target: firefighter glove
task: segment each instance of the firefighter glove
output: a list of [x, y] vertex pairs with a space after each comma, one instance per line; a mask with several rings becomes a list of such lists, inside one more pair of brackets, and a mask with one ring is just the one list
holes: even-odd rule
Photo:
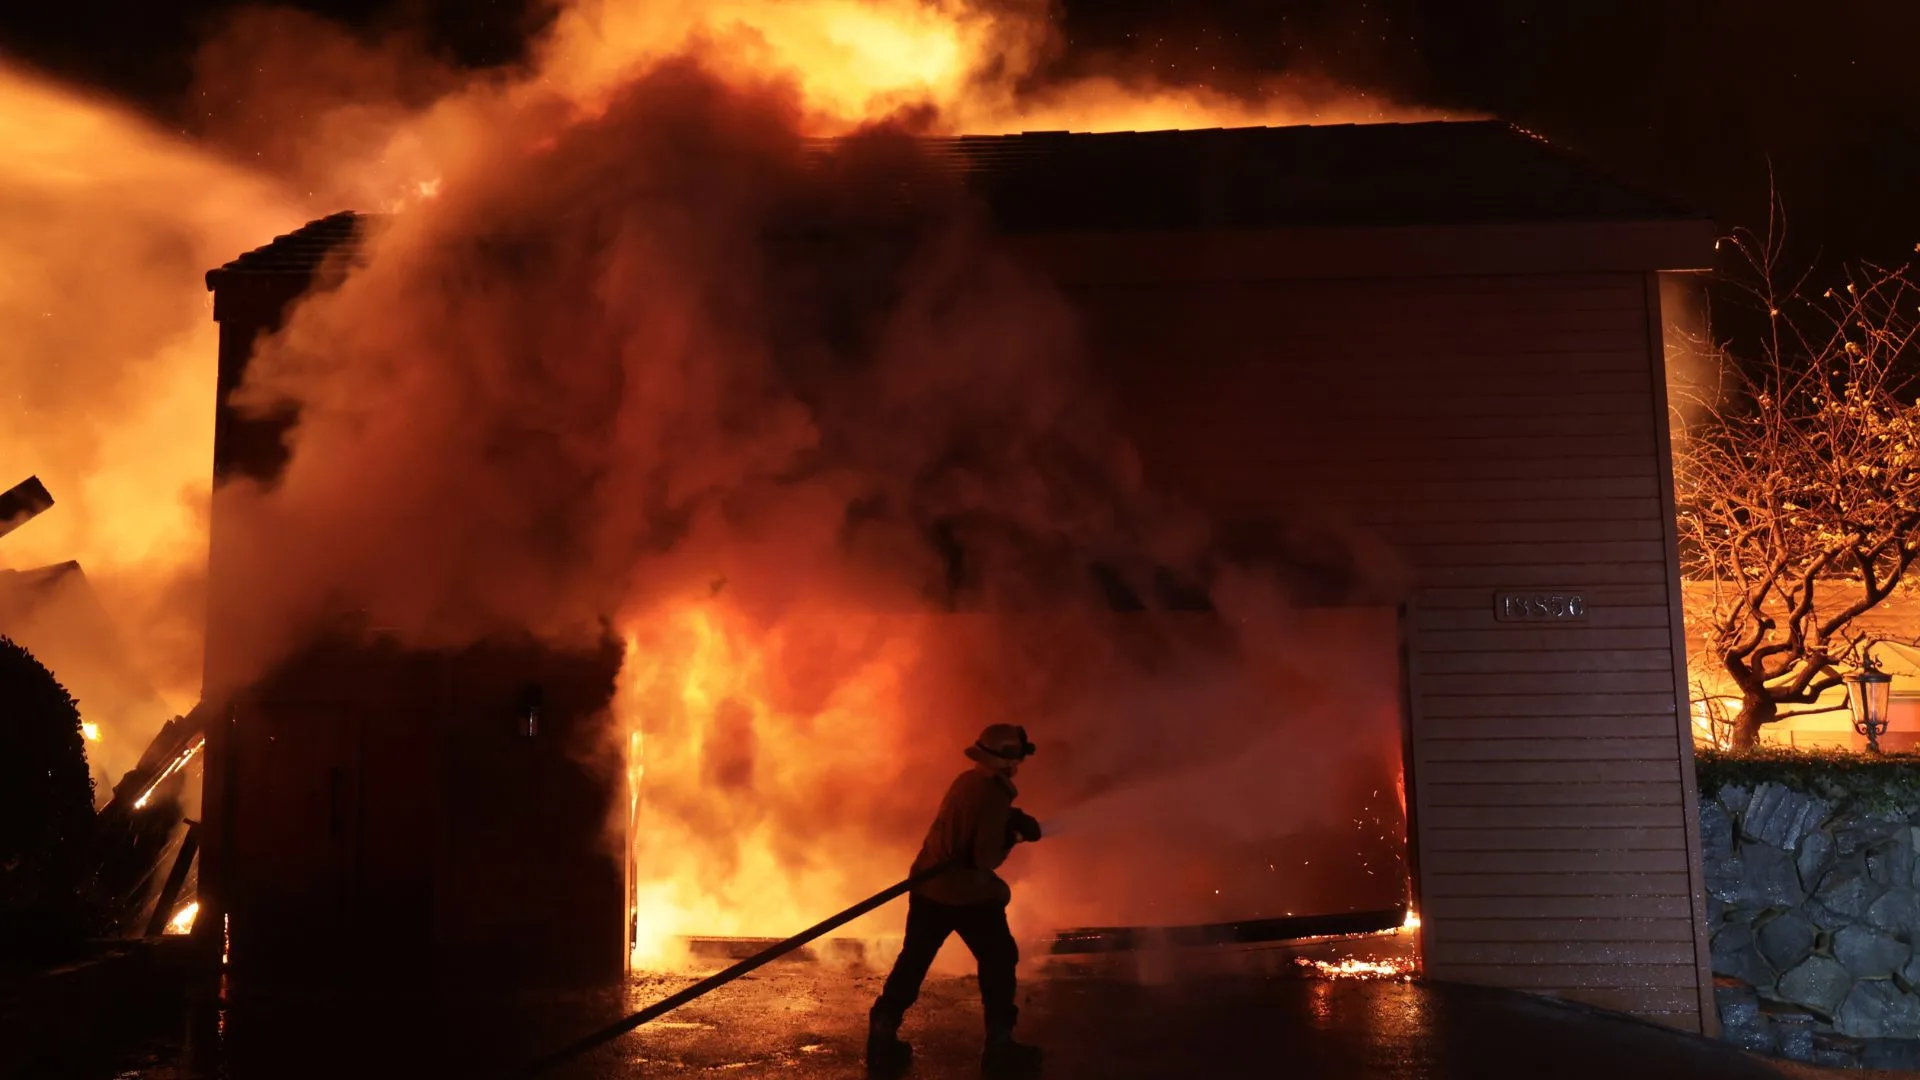
[[1009, 824], [1009, 829], [1014, 839], [1018, 841], [1034, 842], [1040, 840], [1042, 835], [1041, 825], [1038, 820], [1021, 810], [1014, 809]]

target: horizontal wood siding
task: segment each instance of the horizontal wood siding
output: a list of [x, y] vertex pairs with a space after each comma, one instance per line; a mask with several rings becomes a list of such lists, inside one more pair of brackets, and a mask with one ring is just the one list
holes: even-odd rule
[[[1121, 402], [1150, 474], [1226, 519], [1262, 517], [1317, 522], [1386, 544], [1395, 565], [1376, 569], [1410, 596], [1411, 743], [1426, 973], [1435, 978], [1529, 988], [1699, 1029], [1703, 1015], [1693, 858], [1676, 692], [1675, 637], [1661, 427], [1646, 278], [1620, 276], [1260, 282], [1209, 285], [1087, 287], [1080, 294], [1102, 360], [1119, 374]], [[1590, 613], [1565, 626], [1499, 622], [1493, 609], [1495, 591], [1531, 587], [1580, 589]]]

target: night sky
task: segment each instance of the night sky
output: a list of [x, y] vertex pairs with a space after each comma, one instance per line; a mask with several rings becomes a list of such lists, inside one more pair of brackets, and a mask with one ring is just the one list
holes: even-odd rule
[[[1893, 0], [1830, 0], [1822, 5], [1765, 0], [1182, 0], [1082, 0], [1066, 3], [1062, 22], [1070, 45], [1061, 70], [1142, 67], [1170, 80], [1232, 85], [1232, 72], [1312, 69], [1426, 105], [1509, 118], [1594, 158], [1622, 177], [1710, 213], [1728, 226], [1762, 221], [1771, 170], [1787, 207], [1797, 248], [1807, 255], [1904, 261], [1920, 238], [1920, 68], [1908, 54], [1920, 34], [1920, 5]], [[193, 46], [236, 4], [230, 0], [17, 0], [0, 6], [0, 49], [45, 71], [131, 99], [175, 127], [194, 128], [188, 93]], [[414, 30], [442, 55], [473, 66], [512, 59], [540, 19], [538, 0], [310, 0], [298, 5], [369, 31]]]

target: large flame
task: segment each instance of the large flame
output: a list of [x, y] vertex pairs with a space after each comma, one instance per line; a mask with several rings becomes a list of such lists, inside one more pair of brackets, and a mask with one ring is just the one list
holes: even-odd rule
[[[763, 627], [723, 603], [705, 600], [652, 613], [632, 625], [617, 701], [637, 800], [630, 837], [634, 876], [633, 963], [645, 966], [674, 960], [682, 936], [780, 936], [859, 899], [899, 874], [910, 851], [887, 847], [888, 824], [845, 813], [846, 802], [869, 798], [914, 755], [901, 744], [904, 679], [922, 647], [912, 620], [876, 614], [835, 613]], [[808, 668], [828, 681], [808, 687]]]
[[[597, 115], [615, 94], [664, 63], [688, 57], [736, 85], [782, 82], [790, 87], [806, 134], [831, 137], [890, 117], [935, 134], [997, 134], [1044, 130], [1105, 131], [1432, 119], [1445, 117], [1306, 74], [1242, 74], [1227, 88], [1164, 81], [1144, 63], [1065, 77], [1054, 72], [1065, 46], [1044, 2], [987, 3], [980, 0], [568, 0], [533, 49], [528, 71], [491, 75], [464, 85], [423, 56], [397, 61], [395, 49], [369, 48], [340, 33], [316, 43], [327, 31], [308, 17], [272, 12], [255, 15], [213, 50], [223, 68], [221, 95], [247, 103], [238, 149], [276, 156], [304, 190], [351, 202], [361, 209], [400, 210], [432, 195], [502, 108], [542, 110], [553, 124]], [[419, 92], [379, 99], [317, 97], [316, 85], [391, 89], [404, 62], [433, 73], [452, 88], [422, 104]]]
[[576, 0], [560, 18], [543, 54], [550, 84], [581, 100], [592, 100], [642, 65], [665, 56], [693, 52], [725, 72], [760, 77], [779, 73], [793, 79], [821, 135], [907, 109], [929, 109], [931, 126], [940, 131], [991, 134], [1032, 130], [1153, 130], [1187, 127], [1375, 121], [1412, 115], [1412, 111], [1350, 90], [1298, 78], [1254, 80], [1245, 94], [1235, 95], [1202, 86], [1168, 85], [1145, 73], [1052, 80], [1045, 76], [1046, 65], [1063, 47], [1046, 3], [983, 3], [976, 0], [720, 0], [638, 4], [619, 0]]
[[[705, 596], [631, 617], [616, 709], [634, 795], [624, 826], [629, 845], [632, 965], [673, 966], [685, 959], [685, 938], [708, 936], [783, 937], [901, 878], [945, 783], [966, 764], [957, 751], [982, 715], [1031, 717], [1049, 750], [1037, 760], [1035, 808], [1061, 804], [1061, 787], [1088, 779], [1075, 773], [1152, 768], [1139, 745], [1101, 765], [1101, 741], [1124, 742], [1125, 700], [1162, 695], [1166, 707], [1192, 711], [1178, 737], [1201, 742], [1239, 726], [1229, 715], [1246, 701], [1187, 675], [1161, 674], [1174, 686], [1151, 690], [1151, 677], [1115, 669], [1110, 655], [1010, 664], [1006, 649], [1034, 648], [1047, 634], [1004, 618], [813, 610], [768, 621]], [[1320, 886], [1291, 875], [1248, 873], [1243, 861], [1296, 847], [1272, 837], [1295, 829], [1324, 830], [1329, 856], [1348, 843], [1321, 814], [1338, 814], [1345, 792], [1285, 771], [1290, 758], [1251, 734], [1237, 755], [1268, 788], [1263, 801], [1242, 790], [1238, 764], [1201, 762], [1164, 780], [1125, 782], [1111, 796], [1050, 817], [1067, 835], [1046, 840], [1044, 854], [1014, 858], [1006, 872], [1017, 887], [1016, 931], [1043, 934], [1067, 926], [1144, 922], [1176, 925], [1265, 912], [1264, 906], [1327, 903]], [[990, 682], [1046, 677], [1083, 700], [1051, 714], [1007, 708]], [[1279, 744], [1295, 752], [1327, 731], [1312, 679], [1294, 678], [1287, 699], [1295, 716], [1284, 723]], [[1369, 694], [1347, 697], [1339, 714], [1353, 738], [1370, 743], [1391, 732], [1391, 710]], [[1365, 639], [1328, 622], [1321, 646], [1294, 645], [1308, 664], [1363, 647]], [[1313, 754], [1322, 773], [1351, 768], [1355, 746], [1333, 742]], [[873, 942], [896, 932], [897, 914], [852, 926], [845, 934]], [[1398, 836], [1366, 837], [1350, 861], [1358, 866], [1397, 847]], [[1236, 847], [1208, 830], [1247, 833], [1253, 847]], [[1411, 912], [1389, 938], [1417, 933], [1420, 918]], [[1277, 775], [1292, 775], [1291, 796], [1271, 790]], [[1356, 866], [1331, 866], [1324, 874], [1356, 874]], [[1076, 743], [1085, 757], [1058, 760]]]

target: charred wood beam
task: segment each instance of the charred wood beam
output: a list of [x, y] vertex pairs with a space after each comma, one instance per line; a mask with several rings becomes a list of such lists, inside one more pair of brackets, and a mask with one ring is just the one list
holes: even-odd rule
[[145, 930], [145, 936], [150, 938], [160, 936], [171, 919], [175, 905], [184, 886], [187, 873], [197, 852], [198, 844], [198, 822], [190, 819], [186, 823], [187, 829], [169, 874], [163, 886]]
[[113, 818], [131, 813], [133, 803], [161, 773], [189, 750], [206, 732], [206, 708], [200, 703], [185, 716], [168, 720], [150, 742], [136, 766], [115, 783], [111, 799], [101, 812], [102, 818]]
[[37, 476], [31, 476], [0, 495], [0, 536], [3, 536], [54, 505], [54, 500]]

